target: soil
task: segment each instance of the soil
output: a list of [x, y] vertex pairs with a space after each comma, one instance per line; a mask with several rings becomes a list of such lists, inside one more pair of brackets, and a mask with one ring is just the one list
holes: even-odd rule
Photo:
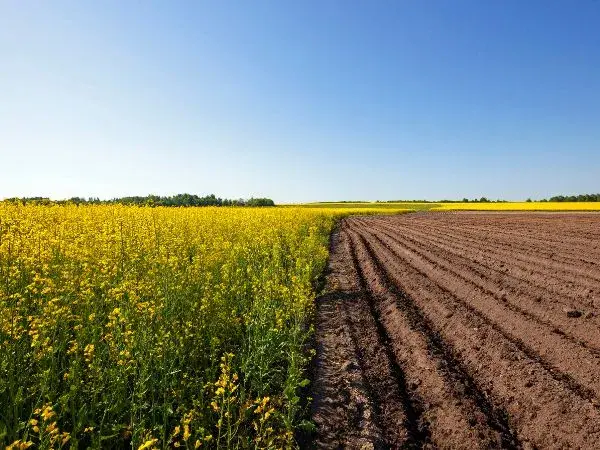
[[353, 217], [343, 220], [332, 238], [326, 293], [317, 300], [315, 379], [313, 385], [313, 416], [317, 429], [314, 445], [322, 448], [600, 448], [600, 214], [488, 214], [480, 213], [421, 213], [396, 216]]

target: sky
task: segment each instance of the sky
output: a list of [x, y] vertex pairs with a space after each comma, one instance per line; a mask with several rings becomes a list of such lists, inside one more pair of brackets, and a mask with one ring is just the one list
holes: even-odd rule
[[191, 193], [229, 198], [270, 197], [278, 203], [347, 200], [499, 198], [513, 200], [600, 191], [600, 0], [330, 0], [100, 1], [30, 1], [0, 0], [0, 197], [43, 196], [59, 199], [75, 196], [109, 198], [128, 195]]

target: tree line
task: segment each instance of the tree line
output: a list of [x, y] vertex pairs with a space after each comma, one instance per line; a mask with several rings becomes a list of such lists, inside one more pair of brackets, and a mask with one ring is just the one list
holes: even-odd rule
[[233, 199], [223, 199], [212, 194], [203, 197], [193, 194], [186, 194], [188, 193], [171, 196], [160, 196], [156, 195], [138, 196], [130, 196], [106, 200], [102, 200], [96, 197], [83, 198], [81, 197], [73, 197], [69, 199], [59, 200], [54, 200], [44, 197], [27, 197], [19, 198], [17, 197], [5, 199], [4, 202], [27, 204], [56, 205], [73, 204], [79, 205], [94, 204], [116, 204], [146, 206], [187, 207], [218, 206], [237, 206], [258, 207], [275, 206], [274, 200], [267, 198]]
[[[529, 197], [525, 202], [534, 202], [532, 201], [541, 202], [600, 202], [600, 193], [598, 194], [583, 194], [566, 196], [562, 195], [554, 196], [547, 199], [533, 200]], [[509, 201], [500, 199], [494, 200], [484, 197], [472, 199], [464, 198], [461, 200], [440, 200], [436, 201], [422, 200], [393, 200], [381, 202], [382, 203], [409, 203], [413, 202], [424, 203], [454, 203], [458, 202], [467, 203], [506, 203]]]
[[[547, 201], [554, 202], [600, 202], [600, 193], [596, 194], [585, 194], [566, 196], [561, 195], [552, 197]], [[547, 200], [543, 200], [541, 201], [545, 201]]]
[[461, 200], [452, 200], [446, 199], [433, 201], [429, 200], [397, 200], [381, 201], [377, 201], [377, 203], [434, 203], [432, 204], [439, 203], [505, 203], [509, 201], [499, 199], [495, 200], [486, 198], [487, 197], [482, 197], [478, 199], [476, 198], [472, 199], [464, 198]]

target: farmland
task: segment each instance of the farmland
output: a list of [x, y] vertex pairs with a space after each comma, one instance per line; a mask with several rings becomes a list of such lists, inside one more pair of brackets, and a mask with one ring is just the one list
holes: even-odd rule
[[[119, 205], [28, 205], [0, 202], [0, 444], [18, 448], [170, 448], [286, 448], [299, 446], [389, 448], [407, 446], [471, 447], [596, 447], [600, 441], [600, 365], [600, 215], [583, 210], [598, 210], [598, 204], [536, 203], [325, 203], [267, 208], [221, 207], [175, 208]], [[556, 213], [518, 213], [519, 209], [545, 209]], [[566, 208], [580, 210], [572, 213], [555, 212]], [[471, 209], [475, 212], [455, 212], [451, 209]]]
[[352, 209], [362, 213], [366, 212], [377, 213], [392, 213], [396, 211], [410, 210], [411, 211], [566, 211], [600, 211], [600, 202], [441, 202], [437, 203], [433, 202], [325, 202], [323, 203], [311, 203], [296, 206], [312, 208], [335, 209]]
[[319, 431], [317, 443], [321, 448], [346, 447], [395, 448], [404, 447], [485, 448], [597, 448], [600, 444], [600, 232], [600, 216], [593, 214], [450, 214], [428, 213], [385, 217], [356, 217], [345, 219], [333, 237], [327, 291], [319, 298], [316, 331], [319, 350], [317, 354], [314, 415]]
[[458, 211], [462, 210], [469, 211], [565, 211], [600, 211], [600, 202], [497, 202], [486, 202], [478, 203], [474, 202], [464, 203], [457, 202], [455, 203], [446, 203], [436, 204], [430, 209], [433, 211]]
[[299, 389], [306, 384], [304, 370], [311, 353], [306, 347], [313, 310], [314, 288], [326, 262], [328, 236], [337, 216], [350, 212], [303, 209], [195, 208], [158, 208], [121, 206], [27, 206], [0, 203], [0, 443], [22, 449], [34, 444], [42, 448], [76, 447], [231, 447], [235, 446], [290, 447], [301, 416]]
[[416, 211], [429, 210], [433, 208], [441, 206], [441, 204], [433, 203], [405, 202], [324, 202], [322, 203], [310, 203], [298, 205], [293, 205], [307, 208], [330, 209], [348, 209], [355, 210], [355, 212], [363, 214], [366, 212], [379, 213], [392, 213], [395, 211], [407, 211], [405, 210]]

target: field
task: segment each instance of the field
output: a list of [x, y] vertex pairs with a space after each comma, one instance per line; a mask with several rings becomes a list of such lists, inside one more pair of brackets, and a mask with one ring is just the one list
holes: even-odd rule
[[[540, 205], [555, 211], [571, 204], [558, 203], [482, 204], [380, 203], [329, 203], [269, 208], [216, 207], [180, 208], [92, 205], [37, 206], [0, 203], [0, 446], [12, 448], [292, 448], [297, 446], [394, 448], [400, 446], [483, 447], [597, 447], [600, 443], [600, 243], [600, 215], [585, 212], [547, 214], [501, 213]], [[501, 209], [495, 212], [427, 212], [462, 207]], [[324, 282], [327, 277], [325, 292], [314, 301]], [[581, 208], [598, 209], [593, 203]]]
[[381, 217], [356, 217], [345, 219], [333, 236], [326, 293], [318, 299], [316, 331], [318, 346], [315, 374], [313, 415], [318, 427], [316, 442], [320, 448], [397, 448], [401, 447], [484, 448], [596, 448], [600, 447], [600, 274], [600, 216], [596, 214], [546, 214], [428, 213]]
[[13, 448], [106, 447], [162, 448], [167, 447], [285, 447], [294, 444], [293, 431], [300, 427], [303, 414], [299, 391], [306, 383], [304, 370], [311, 354], [305, 343], [311, 332], [314, 289], [326, 263], [328, 237], [336, 217], [352, 212], [347, 209], [330, 211], [295, 208], [160, 208], [113, 206], [23, 206], [0, 203], [0, 445], [14, 444]]
[[342, 210], [346, 209], [354, 210], [354, 212], [363, 214], [367, 211], [374, 213], [392, 213], [396, 211], [414, 211], [429, 210], [433, 208], [441, 206], [441, 204], [433, 203], [403, 202], [401, 203], [375, 202], [325, 202], [321, 203], [310, 203], [298, 205], [293, 205], [305, 208], [334, 209]]
[[460, 210], [483, 211], [600, 211], [600, 202], [522, 202], [478, 203], [471, 202], [469, 203], [445, 203], [437, 204], [430, 210], [435, 211], [449, 211]]
[[294, 206], [313, 208], [333, 209], [348, 208], [364, 213], [368, 211], [372, 214], [377, 213], [392, 213], [395, 211], [474, 211], [565, 211], [600, 211], [600, 202], [481, 202], [471, 202], [463, 203], [457, 202], [435, 203], [403, 202], [326, 202], [322, 203], [312, 203]]

